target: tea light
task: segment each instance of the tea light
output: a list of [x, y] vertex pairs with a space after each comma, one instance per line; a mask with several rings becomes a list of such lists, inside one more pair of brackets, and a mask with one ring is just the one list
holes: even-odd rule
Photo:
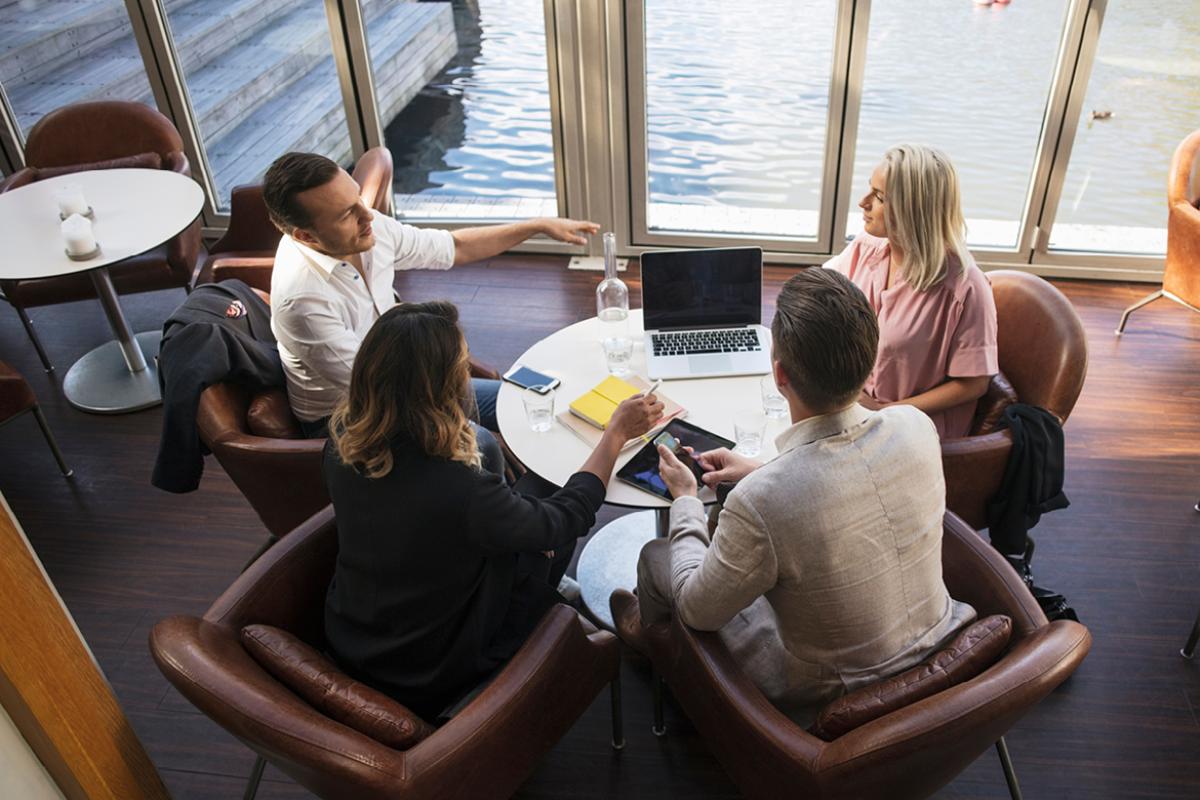
[[93, 253], [98, 247], [95, 239], [91, 222], [78, 214], [72, 214], [61, 224], [61, 230], [67, 253], [71, 256], [83, 256]]
[[88, 213], [89, 207], [83, 193], [82, 187], [77, 184], [64, 184], [55, 194], [55, 199], [57, 203], [61, 217], [65, 219], [73, 214], [84, 215]]

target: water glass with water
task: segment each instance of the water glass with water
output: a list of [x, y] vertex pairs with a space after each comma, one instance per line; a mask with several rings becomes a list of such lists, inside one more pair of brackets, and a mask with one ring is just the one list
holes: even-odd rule
[[787, 418], [789, 414], [788, 404], [775, 382], [774, 376], [769, 374], [763, 377], [760, 382], [763, 410], [767, 417], [773, 419]]
[[748, 457], [755, 457], [760, 453], [765, 432], [767, 417], [762, 411], [742, 411], [734, 415], [734, 429], [736, 445], [735, 452]]
[[605, 355], [607, 369], [610, 374], [619, 377], [625, 377], [631, 374], [631, 367], [633, 347], [633, 341], [627, 337], [614, 337], [604, 339], [602, 343]]
[[544, 389], [538, 392], [539, 387], [526, 389], [523, 393], [522, 398], [528, 423], [532, 431], [540, 433], [548, 432], [553, 425], [555, 391], [551, 389]]

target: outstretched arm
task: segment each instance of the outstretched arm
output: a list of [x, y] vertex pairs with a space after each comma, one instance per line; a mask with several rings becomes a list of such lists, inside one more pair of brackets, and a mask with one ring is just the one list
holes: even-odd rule
[[586, 236], [598, 232], [600, 226], [591, 222], [559, 218], [541, 218], [499, 225], [464, 228], [452, 232], [455, 244], [455, 265], [468, 263], [500, 254], [537, 234], [543, 234], [556, 240], [572, 244], [586, 244]]

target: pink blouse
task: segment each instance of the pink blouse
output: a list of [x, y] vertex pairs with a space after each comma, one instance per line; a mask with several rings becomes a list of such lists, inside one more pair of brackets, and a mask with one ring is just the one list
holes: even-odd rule
[[[972, 258], [960, 269], [953, 258], [946, 277], [928, 291], [918, 292], [902, 279], [886, 289], [891, 257], [888, 240], [863, 233], [824, 266], [839, 270], [864, 292], [880, 323], [879, 350], [875, 367], [864, 388], [869, 395], [882, 402], [893, 402], [926, 392], [950, 378], [995, 375], [998, 371], [996, 310], [990, 284]], [[942, 440], [967, 436], [977, 404], [971, 401], [930, 415]]]

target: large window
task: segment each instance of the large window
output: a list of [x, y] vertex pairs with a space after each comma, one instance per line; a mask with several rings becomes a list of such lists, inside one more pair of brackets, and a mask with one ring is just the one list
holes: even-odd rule
[[165, 9], [217, 197], [217, 209], [226, 209], [233, 186], [259, 181], [272, 160], [290, 150], [318, 152], [346, 165], [353, 160], [340, 84], [334, 64], [325, 6], [321, 0], [198, 0], [165, 3]]
[[543, 0], [456, 0], [430, 3], [400, 2], [363, 4], [379, 116], [395, 165], [394, 180], [397, 214], [408, 219], [491, 219], [557, 215], [554, 157]]
[[110, 99], [131, 100], [153, 105], [153, 98], [123, 0], [55, 0], [51, 2], [21, 0], [0, 3], [0, 80], [21, 132], [26, 135], [32, 126], [49, 111], [73, 103]]
[[975, 5], [968, 0], [876, 0], [872, 3], [850, 210], [847, 232], [851, 235], [862, 229], [861, 216], [854, 204], [867, 192], [869, 176], [886, 149], [896, 143], [919, 143], [938, 147], [949, 155], [959, 173], [969, 245], [1008, 248], [1016, 246], [1028, 194], [1068, 4], [1067, 0], [1042, 0], [990, 6]]
[[1165, 253], [1166, 179], [1172, 154], [1181, 140], [1200, 125], [1200, 17], [1195, 0], [1109, 0], [1103, 19], [1098, 47], [1074, 139], [1066, 178], [1051, 231], [1051, 249], [1143, 253]]

